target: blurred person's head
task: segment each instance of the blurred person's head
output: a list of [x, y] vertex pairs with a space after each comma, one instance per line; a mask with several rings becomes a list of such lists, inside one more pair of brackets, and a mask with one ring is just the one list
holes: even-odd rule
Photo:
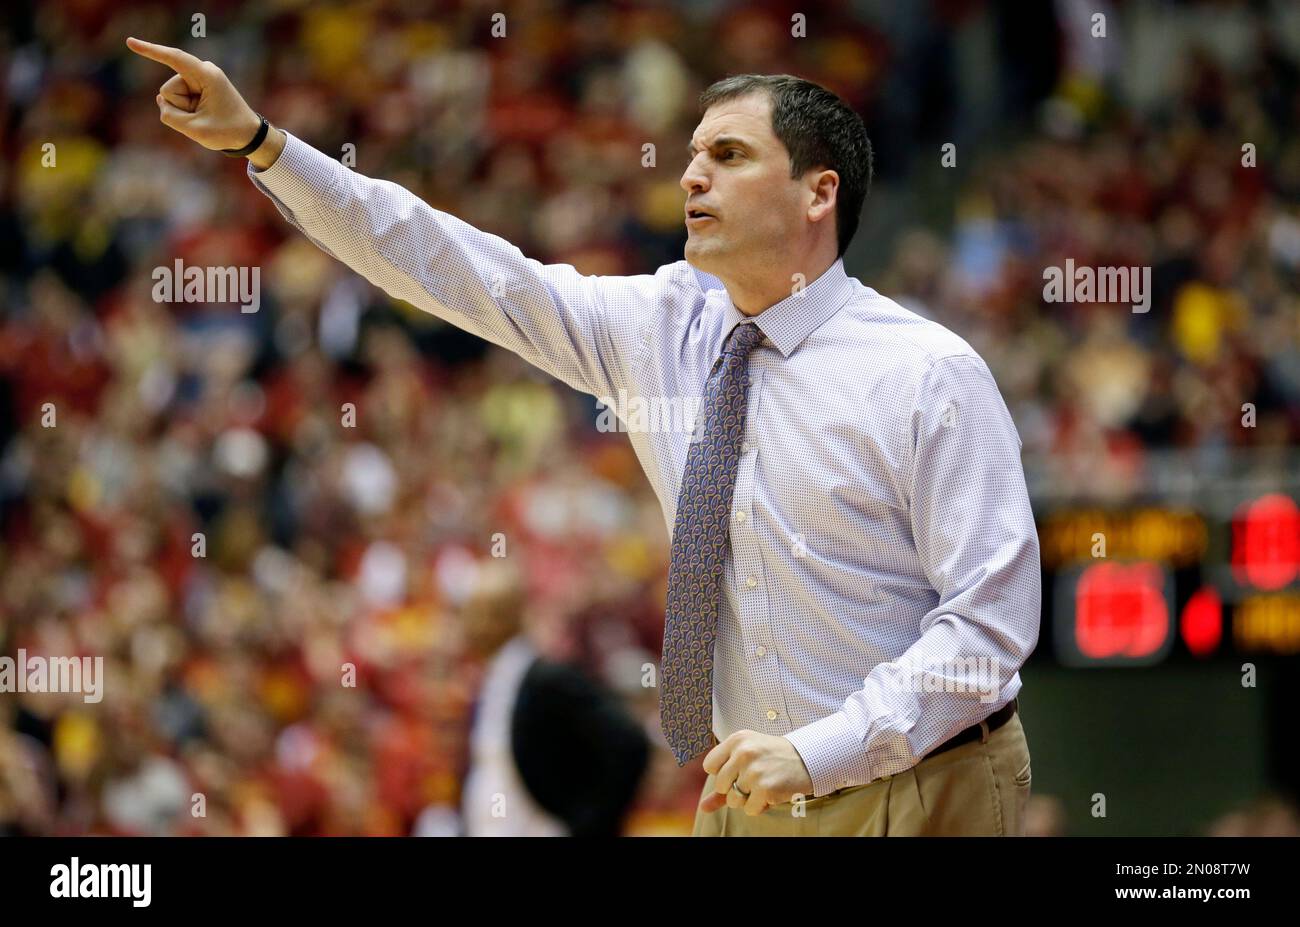
[[1066, 832], [1066, 817], [1064, 805], [1058, 797], [1047, 795], [1031, 795], [1026, 807], [1025, 820], [1025, 835], [1031, 837], [1055, 837], [1064, 836]]
[[461, 609], [465, 645], [476, 657], [487, 658], [524, 629], [523, 614], [525, 599], [520, 579], [516, 571], [499, 560], [495, 559], [482, 562], [476, 570], [471, 591]]
[[740, 75], [724, 79], [707, 88], [700, 98], [701, 120], [690, 143], [689, 164], [679, 181], [686, 194], [688, 239], [684, 256], [694, 266], [721, 279], [739, 309], [751, 315], [792, 294], [798, 274], [809, 284], [845, 252], [856, 230], [871, 175], [871, 148], [862, 119], [833, 93], [808, 81], [787, 75]]
[[1270, 795], [1257, 799], [1244, 808], [1231, 811], [1214, 820], [1207, 829], [1207, 835], [1214, 837], [1300, 837], [1300, 812], [1293, 803], [1285, 799]]

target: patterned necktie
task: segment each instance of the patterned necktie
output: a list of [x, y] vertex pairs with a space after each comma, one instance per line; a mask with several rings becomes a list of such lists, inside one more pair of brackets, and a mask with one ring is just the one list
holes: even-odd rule
[[671, 548], [662, 664], [661, 717], [662, 730], [680, 766], [712, 746], [712, 668], [724, 559], [729, 539], [729, 516], [746, 417], [749, 383], [748, 356], [764, 336], [756, 323], [740, 323], [730, 332], [719, 362], [706, 385], [703, 435], [690, 446], [677, 508]]

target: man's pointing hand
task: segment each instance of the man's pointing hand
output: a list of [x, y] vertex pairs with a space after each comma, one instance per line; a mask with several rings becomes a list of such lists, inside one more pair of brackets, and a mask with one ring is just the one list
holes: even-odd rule
[[156, 98], [162, 123], [210, 150], [238, 149], [249, 143], [260, 127], [260, 118], [248, 105], [221, 69], [209, 61], [202, 61], [182, 49], [147, 42], [131, 37], [126, 40], [127, 47], [137, 54], [171, 68], [176, 73], [162, 84]]

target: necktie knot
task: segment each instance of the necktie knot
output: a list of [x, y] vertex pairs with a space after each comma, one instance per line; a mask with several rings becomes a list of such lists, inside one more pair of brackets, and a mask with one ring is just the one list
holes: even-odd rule
[[723, 353], [746, 359], [752, 351], [763, 339], [764, 335], [757, 323], [751, 322], [741, 322], [733, 328], [723, 349]]

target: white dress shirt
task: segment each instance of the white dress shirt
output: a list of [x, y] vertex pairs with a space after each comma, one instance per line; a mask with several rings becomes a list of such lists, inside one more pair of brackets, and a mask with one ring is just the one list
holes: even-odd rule
[[[742, 457], [739, 462], [715, 653], [713, 726], [720, 741], [741, 728], [789, 738], [809, 770], [816, 796], [904, 771], [942, 742], [1010, 701], [1021, 688], [1018, 670], [1037, 643], [1041, 603], [1039, 545], [1020, 460], [1020, 439], [987, 365], [965, 340], [859, 283], [836, 261], [820, 278], [756, 316], [767, 338], [750, 356], [751, 385]], [[504, 240], [433, 208], [395, 183], [364, 177], [290, 135], [276, 163], [248, 176], [316, 244], [388, 293], [502, 347], [577, 389], [613, 404], [623, 418], [635, 401], [698, 401], [725, 338], [742, 316], [718, 281], [680, 260], [643, 276], [585, 277], [570, 265], [543, 265]], [[629, 438], [671, 528], [692, 434], [673, 418], [651, 416], [643, 422], [630, 418]]]

